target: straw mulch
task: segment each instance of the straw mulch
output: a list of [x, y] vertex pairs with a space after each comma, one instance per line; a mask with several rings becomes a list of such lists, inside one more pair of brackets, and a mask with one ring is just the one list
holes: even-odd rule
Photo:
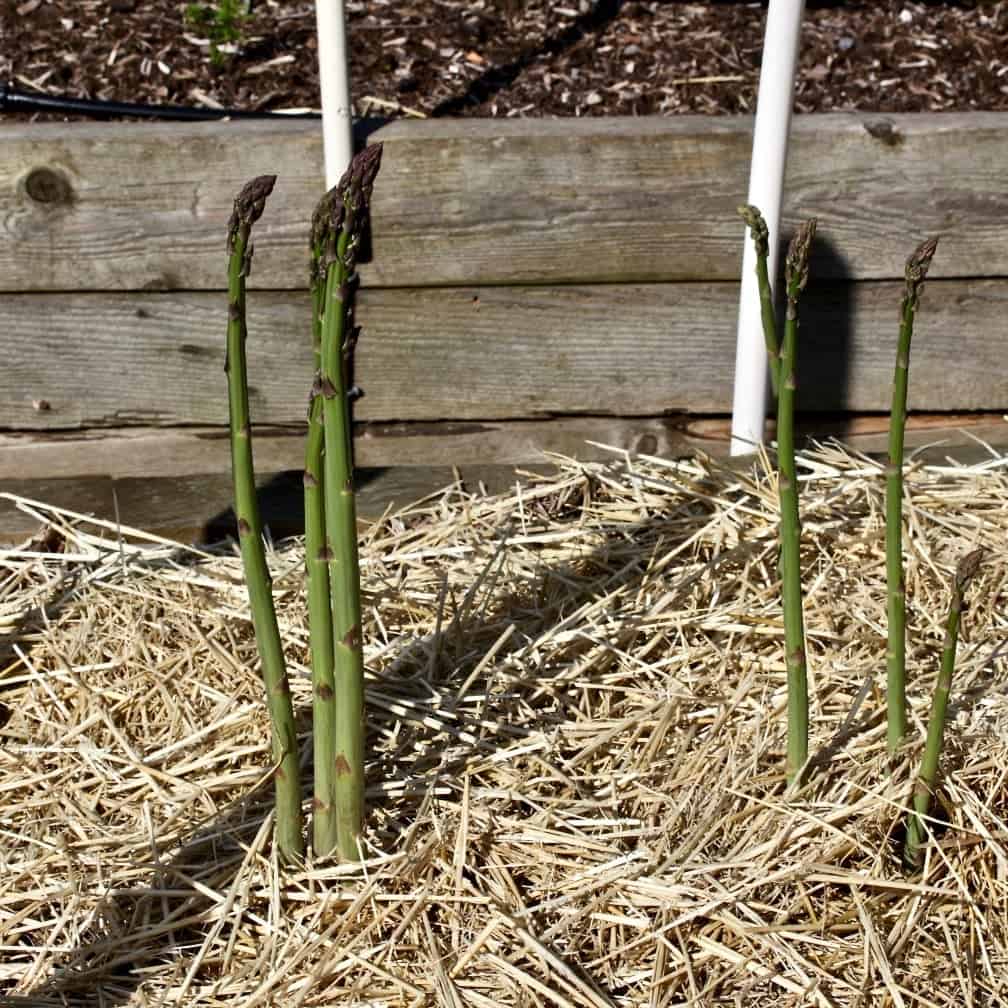
[[[608, 464], [559, 461], [557, 474], [493, 498], [454, 488], [374, 524], [363, 537], [370, 742], [370, 859], [361, 867], [310, 864], [279, 873], [271, 848], [268, 728], [238, 559], [106, 530], [58, 511], [35, 508], [52, 529], [47, 541], [3, 554], [0, 764], [0, 1000], [5, 1005], [394, 1006], [760, 1006], [995, 1005], [1008, 1003], [1008, 699], [1005, 692], [1008, 461], [909, 468], [906, 509], [912, 737], [893, 772], [885, 756], [883, 474], [878, 463], [826, 445], [802, 458], [809, 659], [814, 693], [811, 784], [800, 794], [786, 794], [783, 642], [776, 573], [776, 495], [764, 467], [740, 474], [701, 459], [678, 463], [617, 455]], [[938, 661], [950, 574], [961, 555], [980, 545], [989, 550], [965, 617], [933, 836], [922, 873], [911, 877], [900, 865], [898, 842]], [[309, 696], [301, 544], [281, 543], [272, 556], [277, 602], [307, 744]]]

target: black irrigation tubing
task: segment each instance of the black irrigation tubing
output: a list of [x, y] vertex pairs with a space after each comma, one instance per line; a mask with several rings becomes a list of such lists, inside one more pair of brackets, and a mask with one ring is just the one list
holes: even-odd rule
[[25, 113], [44, 112], [90, 116], [96, 118], [137, 117], [141, 118], [183, 121], [229, 119], [317, 119], [322, 117], [318, 112], [264, 112], [229, 109], [199, 108], [175, 105], [152, 105], [137, 103], [72, 98], [53, 96], [38, 92], [26, 92], [13, 88], [10, 84], [0, 83], [0, 112], [20, 112]]

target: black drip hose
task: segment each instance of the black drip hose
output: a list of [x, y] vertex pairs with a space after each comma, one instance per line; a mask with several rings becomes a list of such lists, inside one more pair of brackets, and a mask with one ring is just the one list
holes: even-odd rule
[[321, 117], [319, 113], [311, 112], [284, 113], [190, 107], [174, 105], [155, 105], [51, 96], [43, 93], [19, 91], [8, 84], [0, 83], [0, 112], [47, 112], [59, 114], [70, 114], [101, 118], [136, 117], [140, 118], [183, 121], [228, 119], [309, 118], [316, 119]]

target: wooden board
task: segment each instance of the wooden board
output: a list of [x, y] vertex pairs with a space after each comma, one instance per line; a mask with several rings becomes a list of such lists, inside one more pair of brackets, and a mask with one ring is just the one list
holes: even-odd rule
[[[186, 542], [211, 542], [234, 533], [227, 442], [222, 429], [166, 431], [125, 429], [89, 432], [88, 437], [45, 434], [0, 436], [0, 490]], [[457, 473], [472, 489], [483, 483], [489, 492], [501, 492], [514, 484], [520, 472], [549, 472], [554, 465], [540, 454], [545, 446], [562, 447], [563, 453], [584, 460], [613, 458], [613, 452], [584, 442], [585, 437], [620, 448], [669, 458], [701, 451], [726, 460], [730, 438], [728, 418], [679, 418], [592, 418], [488, 424], [485, 433], [460, 435], [453, 425], [396, 425], [396, 430], [364, 430], [356, 441], [358, 463], [358, 512], [364, 522], [378, 517], [390, 506], [404, 506], [455, 481]], [[263, 512], [275, 537], [301, 533], [303, 526], [300, 470], [303, 446], [301, 431], [257, 431], [255, 445]], [[1008, 422], [999, 416], [922, 416], [910, 417], [906, 449], [916, 457], [939, 462], [949, 457], [970, 461], [989, 457], [990, 449], [1008, 451]], [[839, 436], [857, 450], [879, 454], [885, 452], [887, 421], [884, 417], [837, 419], [807, 417], [798, 425], [803, 436]], [[38, 521], [7, 498], [0, 497], [0, 542], [18, 542], [36, 533]]]
[[[362, 273], [367, 284], [602, 282], [737, 279], [742, 231], [735, 207], [745, 199], [751, 151], [751, 119], [692, 117], [564, 120], [395, 122], [378, 133], [388, 156], [376, 186], [373, 263]], [[1008, 250], [1000, 226], [1008, 210], [1002, 167], [1008, 157], [1008, 113], [973, 113], [928, 115], [832, 114], [794, 117], [785, 188], [783, 231], [786, 238], [803, 218], [817, 216], [820, 226], [811, 267], [815, 275], [866, 279], [902, 277], [906, 258], [923, 237], [941, 233], [943, 244], [933, 266], [933, 276], [996, 276], [1008, 274]]]
[[[109, 523], [104, 534], [114, 539], [117, 528], [131, 528], [187, 543], [210, 543], [236, 537], [230, 476], [224, 473], [202, 474], [187, 477], [115, 478], [99, 476], [57, 479], [31, 478], [0, 481], [0, 493], [45, 503]], [[422, 466], [358, 470], [357, 512], [362, 524], [379, 518], [388, 508], [404, 507], [461, 479], [472, 489], [485, 488], [488, 493], [502, 492], [522, 478], [512, 466], [481, 465], [458, 471], [451, 468]], [[303, 533], [303, 503], [300, 471], [264, 475], [258, 482], [262, 516], [274, 539]], [[0, 495], [0, 543], [18, 543], [37, 534], [41, 524], [30, 506]]]
[[[700, 450], [720, 457], [727, 453], [730, 439], [729, 418], [677, 415], [660, 417], [587, 417], [457, 423], [453, 421], [355, 425], [354, 458], [359, 468], [472, 467], [482, 465], [522, 465], [547, 461], [548, 456], [563, 456], [584, 461], [611, 458], [614, 451], [677, 458]], [[229, 471], [230, 462], [229, 440], [226, 427], [156, 428], [124, 427], [72, 432], [29, 432], [0, 434], [0, 482], [28, 478], [62, 479], [71, 478], [189, 477]], [[922, 414], [908, 417], [907, 446], [916, 447], [944, 440], [959, 447], [978, 438], [1008, 446], [1008, 422], [1002, 414]], [[840, 438], [863, 451], [881, 452], [887, 449], [888, 415], [825, 417], [805, 414], [798, 417], [799, 434], [815, 439]], [[297, 470], [302, 466], [305, 429], [301, 426], [289, 428], [254, 427], [255, 470], [261, 475]], [[767, 436], [773, 438], [773, 421], [767, 422]]]
[[[461, 288], [361, 291], [358, 319], [364, 328], [355, 359], [355, 380], [366, 393], [354, 409], [359, 421], [479, 421], [590, 414], [726, 413], [730, 411], [738, 287], [732, 283], [507, 288]], [[219, 293], [180, 294], [0, 295], [0, 330], [4, 333], [5, 366], [0, 371], [0, 428], [23, 430], [225, 423], [224, 303]], [[888, 410], [902, 285], [894, 282], [810, 285], [803, 301], [799, 380], [799, 408], [820, 412]], [[1008, 281], [929, 281], [919, 311], [912, 361], [911, 409], [955, 412], [1005, 408], [1004, 320], [1008, 315]], [[267, 425], [301, 423], [313, 366], [307, 334], [308, 303], [304, 292], [254, 292], [249, 301], [251, 398], [254, 422]]]
[[233, 201], [243, 184], [257, 174], [276, 173], [282, 176], [269, 203], [269, 211], [256, 229], [252, 282], [274, 287], [299, 287], [307, 285], [307, 230], [312, 208], [324, 188], [320, 128], [317, 123], [250, 121], [223, 123], [12, 124], [0, 130], [0, 289], [13, 291], [214, 289], [226, 287], [226, 234]]
[[[381, 286], [736, 280], [743, 230], [734, 210], [745, 194], [751, 138], [751, 119], [693, 117], [546, 120], [435, 120], [392, 123], [372, 137], [387, 144], [373, 207], [373, 261], [361, 269], [365, 285]], [[96, 290], [203, 290], [223, 287], [225, 230], [233, 198], [243, 183], [258, 173], [278, 173], [280, 180], [257, 232], [252, 286], [289, 289], [305, 286], [306, 225], [322, 188], [321, 131], [315, 122], [244, 122], [183, 124], [9, 124], [0, 130], [0, 289], [11, 291]], [[938, 277], [1008, 276], [1008, 248], [1002, 226], [1008, 207], [1001, 166], [1008, 162], [1008, 112], [934, 115], [833, 114], [795, 117], [786, 191], [784, 232], [808, 215], [820, 217], [820, 236], [812, 268], [817, 275], [897, 279], [914, 244], [933, 232], [944, 238], [932, 272]]]
[[[630, 452], [670, 456], [687, 453], [718, 434], [689, 434], [689, 418], [681, 416], [654, 418], [587, 417], [516, 421], [379, 423], [357, 424], [354, 446], [356, 464], [361, 467], [470, 466], [484, 464], [519, 464], [543, 460], [544, 452], [586, 459], [607, 458], [609, 452], [587, 445], [588, 440]], [[149, 428], [125, 427], [72, 432], [29, 432], [0, 434], [0, 482], [34, 474], [48, 478], [87, 477], [125, 478], [145, 473], [167, 477], [227, 472], [231, 463], [227, 427]], [[303, 465], [305, 426], [286, 428], [254, 427], [254, 453], [256, 472], [263, 474], [297, 469]]]

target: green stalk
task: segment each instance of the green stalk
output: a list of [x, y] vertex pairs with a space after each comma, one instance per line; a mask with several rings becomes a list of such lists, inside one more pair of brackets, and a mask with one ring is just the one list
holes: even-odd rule
[[780, 560], [788, 690], [788, 735], [786, 773], [788, 784], [800, 783], [799, 777], [808, 757], [808, 699], [800, 552], [800, 526], [795, 451], [794, 414], [799, 296], [807, 281], [809, 252], [818, 222], [812, 219], [804, 223], [790, 244], [785, 263], [787, 306], [783, 341], [780, 352], [780, 362], [777, 428], [780, 512]]
[[228, 250], [229, 254], [228, 279], [229, 305], [225, 370], [228, 376], [230, 437], [236, 515], [242, 560], [272, 726], [272, 752], [275, 768], [276, 840], [281, 856], [287, 860], [303, 855], [300, 777], [296, 731], [287, 674], [272, 595], [272, 582], [266, 559], [254, 475], [248, 395], [246, 350], [246, 280], [250, 270], [252, 250], [249, 240], [253, 223], [260, 217], [276, 178], [267, 174], [251, 180], [237, 197], [229, 224]]
[[738, 212], [750, 229], [756, 253], [756, 270], [761, 309], [761, 316], [773, 394], [775, 398], [779, 395], [780, 375], [779, 347], [776, 334], [777, 330], [773, 295], [768, 273], [769, 241], [768, 227], [759, 209], [752, 205], [747, 204], [739, 207]]
[[333, 662], [333, 639], [329, 571], [329, 550], [326, 544], [323, 481], [323, 453], [324, 431], [322, 419], [321, 374], [321, 343], [325, 285], [321, 262], [327, 240], [332, 192], [320, 201], [312, 221], [310, 273], [312, 313], [312, 337], [316, 361], [316, 378], [313, 383], [309, 407], [304, 476], [305, 546], [313, 693], [313, 747], [314, 763], [313, 850], [317, 858], [328, 857], [337, 847], [334, 768], [334, 732], [336, 708]]
[[902, 559], [902, 529], [903, 461], [907, 399], [909, 359], [915, 315], [923, 282], [937, 246], [938, 238], [931, 238], [921, 244], [907, 261], [905, 272], [905, 291], [901, 307], [901, 319], [893, 386], [889, 436], [889, 454], [886, 478], [886, 552], [888, 608], [887, 689], [887, 750], [893, 755], [899, 748], [907, 732], [905, 653], [905, 588]]
[[373, 183], [380, 164], [382, 146], [373, 145], [356, 156], [340, 182], [331, 203], [326, 246], [322, 261], [326, 281], [323, 317], [320, 384], [324, 432], [323, 473], [326, 545], [328, 551], [333, 643], [333, 676], [336, 704], [331, 751], [332, 794], [336, 812], [336, 850], [346, 860], [359, 860], [364, 814], [364, 694], [360, 586], [350, 424], [345, 375], [345, 355], [352, 328], [348, 323], [355, 263]]
[[939, 674], [933, 694], [922, 765], [915, 785], [913, 798], [914, 812], [909, 815], [905, 840], [904, 857], [908, 866], [918, 868], [922, 859], [922, 849], [927, 830], [924, 820], [929, 812], [936, 780], [956, 655], [957, 641], [965, 591], [978, 569], [983, 556], [983, 549], [977, 549], [964, 556], [958, 563], [952, 587], [952, 595], [946, 623], [945, 637]]

